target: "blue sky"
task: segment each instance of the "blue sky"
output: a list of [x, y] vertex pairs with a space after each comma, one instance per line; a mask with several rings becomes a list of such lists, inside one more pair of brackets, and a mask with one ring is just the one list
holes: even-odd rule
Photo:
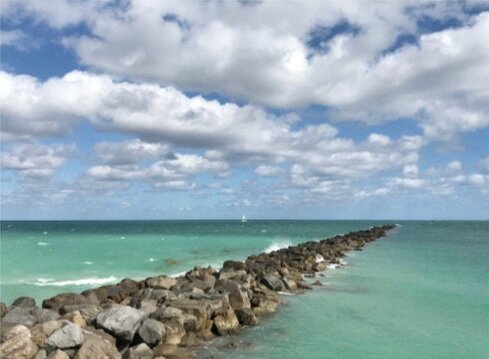
[[1, 219], [117, 219], [240, 218], [243, 213], [250, 218], [374, 219], [489, 219], [489, 50], [489, 7], [486, 2], [309, 2], [158, 2], [68, 1], [30, 2], [9, 0], [1, 3], [1, 61], [0, 84], [2, 150]]

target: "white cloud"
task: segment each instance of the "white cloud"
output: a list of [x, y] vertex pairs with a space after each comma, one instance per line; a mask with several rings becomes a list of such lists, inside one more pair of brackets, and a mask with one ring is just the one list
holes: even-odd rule
[[460, 171], [462, 168], [462, 163], [459, 161], [452, 161], [448, 163], [447, 166], [448, 169], [454, 171]]
[[261, 176], [268, 177], [274, 177], [279, 175], [283, 173], [283, 169], [279, 167], [264, 165], [260, 165], [255, 169], [255, 173]]
[[[489, 32], [489, 16], [487, 12], [472, 16], [464, 12], [464, 3], [398, 1], [386, 3], [348, 2], [315, 2], [282, 4], [271, 2], [244, 5], [239, 2], [223, 3], [136, 1], [119, 8], [104, 2], [60, 2], [55, 4], [39, 2], [15, 2], [3, 6], [4, 14], [30, 14], [56, 28], [84, 22], [94, 36], [68, 37], [63, 42], [75, 50], [83, 63], [115, 75], [138, 80], [151, 80], [185, 90], [216, 93], [274, 107], [289, 108], [313, 104], [330, 106], [337, 119], [347, 118], [371, 122], [379, 122], [400, 117], [417, 117], [428, 138], [449, 139], [458, 133], [488, 127], [489, 94], [486, 85], [489, 81], [489, 49], [485, 45]], [[330, 27], [345, 20], [360, 29], [357, 35], [341, 34], [331, 39], [327, 44], [329, 51], [309, 57], [311, 52], [306, 43], [312, 29], [318, 26]], [[427, 15], [437, 20], [456, 18], [464, 26], [426, 34], [417, 34], [417, 20]], [[418, 35], [418, 46], [406, 45], [389, 54], [381, 54], [396, 41], [397, 36], [405, 33]]]
[[417, 177], [419, 171], [417, 165], [415, 164], [404, 165], [403, 172], [404, 176], [411, 177]]
[[169, 148], [167, 145], [159, 143], [147, 143], [137, 139], [118, 142], [106, 142], [106, 141], [97, 143], [94, 147], [95, 156], [106, 164], [119, 165], [130, 164], [134, 164], [146, 159], [156, 159], [174, 156], [169, 152]]
[[27, 178], [45, 178], [53, 176], [60, 167], [65, 164], [74, 151], [74, 145], [44, 145], [33, 143], [20, 143], [10, 146], [7, 151], [2, 151], [1, 156], [1, 165], [3, 169], [14, 171]]

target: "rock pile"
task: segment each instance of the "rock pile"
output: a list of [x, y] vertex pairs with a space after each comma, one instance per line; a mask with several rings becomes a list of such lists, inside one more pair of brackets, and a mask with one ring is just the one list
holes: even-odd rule
[[281, 302], [278, 292], [296, 292], [311, 288], [303, 278], [326, 269], [329, 264], [337, 264], [346, 251], [360, 249], [367, 243], [384, 236], [394, 226], [386, 225], [314, 242], [308, 242], [271, 252], [248, 257], [245, 262], [225, 261], [221, 270], [196, 267], [180, 277], [174, 278], [163, 275], [139, 281], [125, 279], [115, 285], [107, 285], [80, 293], [62, 293], [43, 301], [42, 308], [37, 307], [33, 298], [19, 297], [9, 307], [0, 303], [1, 326], [0, 358], [19, 359], [93, 359], [192, 358], [189, 349], [215, 337], [239, 333], [240, 327], [256, 325], [258, 317], [274, 312]]

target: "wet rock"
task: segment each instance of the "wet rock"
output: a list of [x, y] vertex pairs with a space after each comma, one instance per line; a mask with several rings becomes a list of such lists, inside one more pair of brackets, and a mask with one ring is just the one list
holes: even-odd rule
[[159, 289], [170, 289], [177, 283], [177, 279], [163, 275], [146, 279], [145, 282], [146, 286], [150, 288]]
[[170, 320], [165, 322], [165, 328], [166, 332], [165, 343], [167, 344], [176, 345], [180, 344], [182, 339], [185, 335], [185, 330], [182, 322], [176, 319], [172, 319]]
[[144, 313], [138, 310], [128, 306], [114, 306], [100, 312], [97, 317], [96, 322], [98, 326], [111, 333], [119, 339], [121, 340], [130, 342], [141, 325], [144, 319]]
[[266, 274], [261, 281], [266, 287], [274, 291], [283, 291], [284, 289], [284, 284], [279, 276], [272, 274]]
[[209, 317], [208, 309], [209, 305], [206, 301], [195, 300], [191, 299], [176, 299], [168, 303], [168, 306], [180, 309], [182, 312], [194, 315], [197, 319], [198, 325], [198, 330], [203, 326], [205, 322]]
[[226, 272], [229, 271], [235, 271], [246, 270], [246, 264], [243, 262], [236, 261], [230, 260], [228, 260], [223, 263], [222, 270]]
[[139, 337], [147, 344], [151, 346], [154, 346], [165, 339], [166, 335], [166, 329], [164, 324], [156, 320], [152, 319], [146, 319], [143, 323], [141, 327], [139, 328], [138, 333]]
[[59, 349], [73, 348], [81, 345], [84, 340], [84, 336], [81, 327], [77, 325], [70, 322], [65, 322], [61, 328], [53, 332], [46, 341], [46, 345], [52, 348], [61, 348]]
[[30, 313], [32, 308], [24, 307], [19, 307], [15, 306], [11, 307], [2, 319], [3, 322], [8, 322], [10, 323], [23, 325], [27, 327], [30, 327], [37, 323], [37, 318]]
[[242, 309], [236, 309], [235, 312], [236, 316], [238, 320], [241, 325], [253, 326], [257, 324], [257, 319], [252, 309], [244, 308]]
[[6, 313], [7, 311], [7, 307], [5, 303], [1, 302], [0, 303], [0, 317], [3, 318], [3, 317]]
[[146, 344], [145, 343], [141, 343], [141, 344], [132, 347], [127, 350], [124, 354], [123, 359], [152, 359], [154, 354], [152, 349]]
[[87, 304], [87, 300], [85, 296], [75, 293], [62, 293], [50, 298], [43, 301], [42, 307], [46, 309], [51, 309], [57, 311], [59, 311], [62, 306], [69, 305], [74, 305]]
[[60, 350], [56, 350], [49, 355], [47, 359], [70, 359], [70, 356], [66, 353]]
[[12, 304], [12, 306], [20, 307], [24, 307], [31, 308], [36, 306], [35, 298], [23, 296], [23, 297], [16, 298]]
[[317, 286], [322, 286], [323, 285], [321, 281], [320, 280], [316, 280], [316, 281], [312, 283], [312, 285]]
[[168, 319], [177, 318], [183, 317], [183, 311], [180, 309], [172, 307], [161, 307], [156, 311], [152, 313], [150, 317], [152, 318], [163, 322]]
[[30, 359], [35, 356], [39, 349], [31, 340], [31, 335], [29, 330], [26, 326], [20, 325], [16, 325], [15, 327], [11, 328], [4, 336], [6, 340], [0, 345], [0, 358], [17, 359]]
[[105, 340], [100, 337], [93, 336], [86, 339], [74, 357], [74, 359], [120, 359], [121, 355], [114, 344], [108, 340]]

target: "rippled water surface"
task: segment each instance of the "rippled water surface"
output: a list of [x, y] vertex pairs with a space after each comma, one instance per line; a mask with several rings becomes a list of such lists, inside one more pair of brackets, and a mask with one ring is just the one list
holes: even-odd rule
[[[399, 222], [403, 225], [397, 228], [389, 237], [367, 245], [363, 251], [351, 253], [346, 259], [347, 264], [344, 268], [326, 271], [321, 279], [324, 285], [307, 294], [283, 297], [287, 303], [280, 307], [278, 314], [262, 319], [259, 326], [245, 331], [238, 339], [241, 343], [241, 349], [229, 349], [219, 342], [210, 344], [204, 355], [219, 354], [225, 357], [252, 358], [489, 358], [489, 222]], [[238, 221], [133, 221], [117, 222], [102, 221], [98, 222], [1, 222], [1, 299], [8, 303], [21, 294], [33, 296], [38, 300], [63, 291], [79, 291], [94, 286], [118, 281], [125, 277], [140, 279], [160, 273], [177, 274], [197, 265], [219, 266], [225, 259], [243, 259], [250, 254], [369, 227], [381, 223], [370, 221], [253, 221], [243, 224]]]

